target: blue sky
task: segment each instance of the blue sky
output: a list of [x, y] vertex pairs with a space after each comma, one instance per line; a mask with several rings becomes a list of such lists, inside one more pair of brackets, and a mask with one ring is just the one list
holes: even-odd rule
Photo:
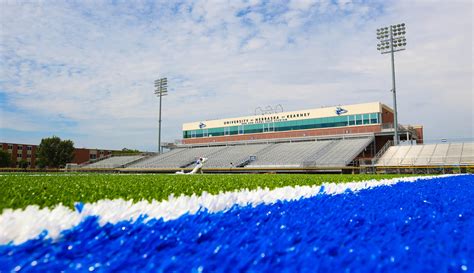
[[41, 138], [54, 135], [73, 140], [78, 147], [121, 149], [125, 147], [154, 151], [157, 145], [158, 100], [153, 93], [153, 80], [165, 76], [169, 78], [169, 96], [165, 97], [163, 107], [163, 141], [172, 141], [181, 137], [181, 124], [186, 122], [252, 114], [256, 107], [281, 104], [287, 111], [333, 105], [380, 101], [391, 105], [391, 80], [389, 55], [379, 55], [376, 48], [375, 30], [379, 27], [402, 22], [407, 24], [407, 50], [396, 55], [399, 120], [401, 124], [421, 124], [425, 126], [425, 139], [473, 137], [472, 40], [472, 1], [188, 1], [35, 1], [21, 2], [0, 0], [0, 141], [38, 144]]

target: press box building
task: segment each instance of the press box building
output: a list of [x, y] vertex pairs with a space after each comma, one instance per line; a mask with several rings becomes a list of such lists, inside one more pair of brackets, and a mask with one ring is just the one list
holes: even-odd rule
[[[197, 144], [259, 140], [289, 138], [323, 137], [365, 134], [373, 134], [380, 147], [393, 137], [394, 132], [393, 128], [394, 114], [393, 110], [385, 104], [378, 102], [368, 103], [319, 108], [297, 111], [286, 112], [213, 120], [191, 122], [183, 124], [183, 144]], [[411, 139], [423, 143], [423, 126], [399, 126], [401, 139]]]

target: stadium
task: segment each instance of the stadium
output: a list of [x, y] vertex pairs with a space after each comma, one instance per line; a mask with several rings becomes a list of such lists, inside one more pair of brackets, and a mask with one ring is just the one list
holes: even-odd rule
[[288, 112], [273, 112], [257, 115], [215, 120], [197, 121], [183, 124], [182, 129], [183, 138], [180, 144], [168, 146], [171, 150], [162, 154], [109, 157], [89, 164], [82, 164], [80, 170], [134, 172], [173, 172], [192, 169], [199, 158], [208, 158], [204, 170], [208, 172], [330, 172], [346, 173], [375, 172], [379, 170], [386, 172], [452, 172], [452, 168], [461, 169], [463, 173], [474, 165], [474, 142], [428, 144], [423, 145], [423, 125], [398, 125], [400, 140], [405, 145], [393, 146], [394, 132], [394, 113], [391, 108], [379, 102], [352, 105], [344, 105]]
[[[468, 1], [281, 1], [106, 1], [2, 2], [0, 57], [0, 116], [0, 273], [7, 272], [338, 272], [456, 273], [474, 272], [474, 160], [472, 82], [472, 29], [472, 4]], [[398, 62], [395, 76], [395, 54], [406, 49], [407, 36], [413, 44]], [[278, 106], [258, 108], [252, 113], [243, 111], [262, 103]], [[381, 59], [376, 50], [390, 58], [391, 76], [387, 60]], [[397, 109], [397, 83], [401, 93]], [[408, 20], [394, 23], [396, 17]]]

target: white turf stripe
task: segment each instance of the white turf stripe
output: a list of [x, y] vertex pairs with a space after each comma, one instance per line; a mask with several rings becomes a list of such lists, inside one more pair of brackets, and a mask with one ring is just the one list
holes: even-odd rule
[[210, 212], [224, 211], [235, 205], [244, 206], [249, 205], [256, 206], [262, 204], [270, 204], [280, 201], [296, 200], [310, 197], [320, 194], [339, 194], [349, 190], [356, 191], [386, 185], [391, 185], [401, 182], [411, 182], [421, 179], [430, 179], [434, 176], [423, 176], [421, 177], [412, 177], [345, 183], [326, 183], [321, 186], [307, 186], [283, 187], [270, 190], [268, 188], [252, 190], [245, 189], [232, 192], [227, 192], [214, 195], [205, 192], [200, 195], [184, 196], [175, 197], [171, 195], [168, 200], [147, 202], [149, 201], [142, 201], [135, 203], [121, 199], [109, 200], [101, 200], [94, 203], [85, 204], [82, 212], [70, 209], [62, 205], [58, 205], [52, 209], [46, 208], [41, 209], [36, 205], [31, 205], [23, 209], [5, 209], [0, 216], [0, 244], [6, 244], [10, 242], [20, 244], [30, 239], [36, 238], [42, 231], [47, 230], [49, 238], [57, 239], [61, 231], [69, 229], [77, 225], [88, 216], [99, 216], [101, 226], [107, 223], [116, 223], [123, 220], [135, 220], [142, 215], [148, 215], [149, 219], [162, 219], [166, 221], [175, 219], [187, 213], [194, 214], [199, 210], [206, 209]]

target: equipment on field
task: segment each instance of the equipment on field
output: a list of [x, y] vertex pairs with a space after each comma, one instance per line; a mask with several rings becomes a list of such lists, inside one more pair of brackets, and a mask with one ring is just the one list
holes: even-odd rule
[[185, 174], [190, 175], [198, 173], [202, 174], [203, 172], [202, 170], [204, 163], [209, 159], [207, 158], [200, 157], [196, 162], [196, 165], [192, 171], [188, 173], [185, 173], [184, 170], [182, 170], [175, 173], [178, 174]]

